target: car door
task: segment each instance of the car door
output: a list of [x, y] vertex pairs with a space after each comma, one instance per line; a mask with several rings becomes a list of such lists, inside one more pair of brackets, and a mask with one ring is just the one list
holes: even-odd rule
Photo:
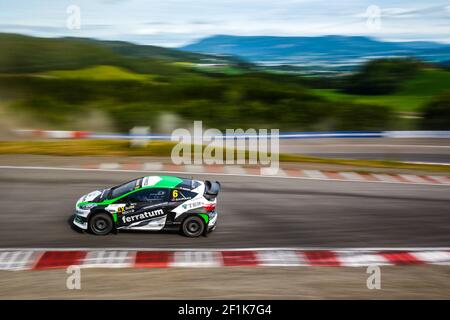
[[122, 202], [126, 203], [123, 212], [119, 213], [118, 218], [118, 228], [127, 229], [158, 230], [162, 229], [164, 227], [167, 217], [167, 211], [165, 207], [167, 205], [169, 196], [169, 189], [163, 188], [147, 188], [135, 192], [129, 195], [122, 200]]
[[197, 196], [197, 193], [181, 188], [175, 188], [170, 190], [169, 199], [166, 208], [168, 210], [167, 223], [169, 225], [175, 224], [179, 224], [181, 222], [175, 222], [175, 218], [178, 214], [173, 210], [182, 205], [190, 200], [191, 200]]

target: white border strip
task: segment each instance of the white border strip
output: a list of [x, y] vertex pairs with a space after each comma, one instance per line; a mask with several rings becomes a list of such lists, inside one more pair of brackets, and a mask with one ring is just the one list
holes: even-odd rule
[[408, 252], [417, 251], [419, 252], [424, 251], [450, 251], [450, 247], [360, 247], [362, 248], [348, 247], [259, 247], [231, 248], [158, 248], [120, 247], [73, 247], [69, 248], [61, 247], [35, 248], [18, 247], [14, 248], [0, 248], [0, 252], [3, 251], [202, 251], [272, 251], [274, 250], [279, 251], [288, 251], [292, 250], [301, 251], [336, 251], [359, 252], [384, 251], [410, 251]]

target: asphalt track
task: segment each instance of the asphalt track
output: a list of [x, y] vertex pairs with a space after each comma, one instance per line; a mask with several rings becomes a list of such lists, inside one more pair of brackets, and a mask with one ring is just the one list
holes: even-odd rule
[[347, 139], [344, 138], [340, 139], [314, 139], [282, 140], [280, 143], [280, 152], [285, 153], [292, 153], [329, 158], [387, 160], [438, 163], [450, 163], [450, 139], [443, 138], [439, 139], [435, 139], [423, 138], [419, 139], [409, 138], [377, 138], [373, 139], [359, 138]]
[[74, 231], [68, 222], [77, 199], [82, 195], [92, 190], [117, 184], [145, 174], [134, 172], [117, 172], [46, 170], [26, 170], [0, 168], [0, 203], [1, 207], [0, 248], [22, 247], [39, 248], [93, 248], [98, 247], [125, 248], [195, 248], [320, 247], [338, 248], [351, 247], [448, 247], [450, 243], [450, 188], [446, 186], [414, 185], [379, 183], [326, 181], [256, 177], [193, 175], [194, 178], [220, 180], [223, 187], [219, 200], [219, 224], [217, 230], [208, 236], [192, 239], [173, 233], [123, 232], [106, 236], [96, 236]]

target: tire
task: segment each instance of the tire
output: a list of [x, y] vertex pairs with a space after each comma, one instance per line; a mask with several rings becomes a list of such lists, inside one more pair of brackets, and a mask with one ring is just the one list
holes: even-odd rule
[[93, 216], [89, 221], [89, 229], [93, 234], [98, 235], [106, 235], [110, 233], [113, 229], [113, 222], [110, 215], [105, 213], [98, 213]]
[[205, 229], [205, 225], [201, 217], [195, 216], [190, 216], [183, 221], [181, 229], [182, 233], [187, 237], [198, 237], [203, 234], [203, 233]]

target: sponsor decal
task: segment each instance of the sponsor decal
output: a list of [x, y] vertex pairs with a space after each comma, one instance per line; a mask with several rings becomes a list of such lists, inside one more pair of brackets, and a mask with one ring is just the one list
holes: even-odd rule
[[199, 207], [203, 205], [203, 202], [201, 201], [196, 201], [198, 202], [193, 202], [184, 204], [182, 205], [183, 209], [188, 210], [193, 209]]
[[121, 214], [123, 209], [125, 206], [125, 204], [110, 204], [104, 209], [107, 211], [111, 213], [116, 213]]
[[187, 202], [180, 205], [173, 210], [171, 211], [176, 213], [175, 218], [176, 219], [182, 214], [187, 211], [197, 208], [201, 207], [204, 203], [204, 202], [205, 201], [201, 200], [192, 199]]
[[173, 190], [172, 193], [172, 197], [171, 201], [184, 201], [192, 199], [192, 197], [185, 196], [182, 190]]
[[164, 215], [164, 211], [161, 209], [157, 209], [159, 210], [147, 211], [146, 211], [142, 213], [130, 216], [122, 216], [122, 219], [123, 223], [128, 223], [137, 222], [151, 218], [156, 217], [163, 215]]
[[173, 190], [172, 192], [172, 196], [171, 201], [184, 201], [191, 200], [192, 198], [192, 196], [186, 196], [184, 193], [187, 193], [185, 192], [183, 193], [183, 190]]
[[[118, 209], [118, 214], [119, 213], [122, 213], [120, 214], [124, 215], [135, 212], [135, 205], [131, 205], [129, 206], [125, 206]], [[121, 212], [119, 212], [120, 209]]]

